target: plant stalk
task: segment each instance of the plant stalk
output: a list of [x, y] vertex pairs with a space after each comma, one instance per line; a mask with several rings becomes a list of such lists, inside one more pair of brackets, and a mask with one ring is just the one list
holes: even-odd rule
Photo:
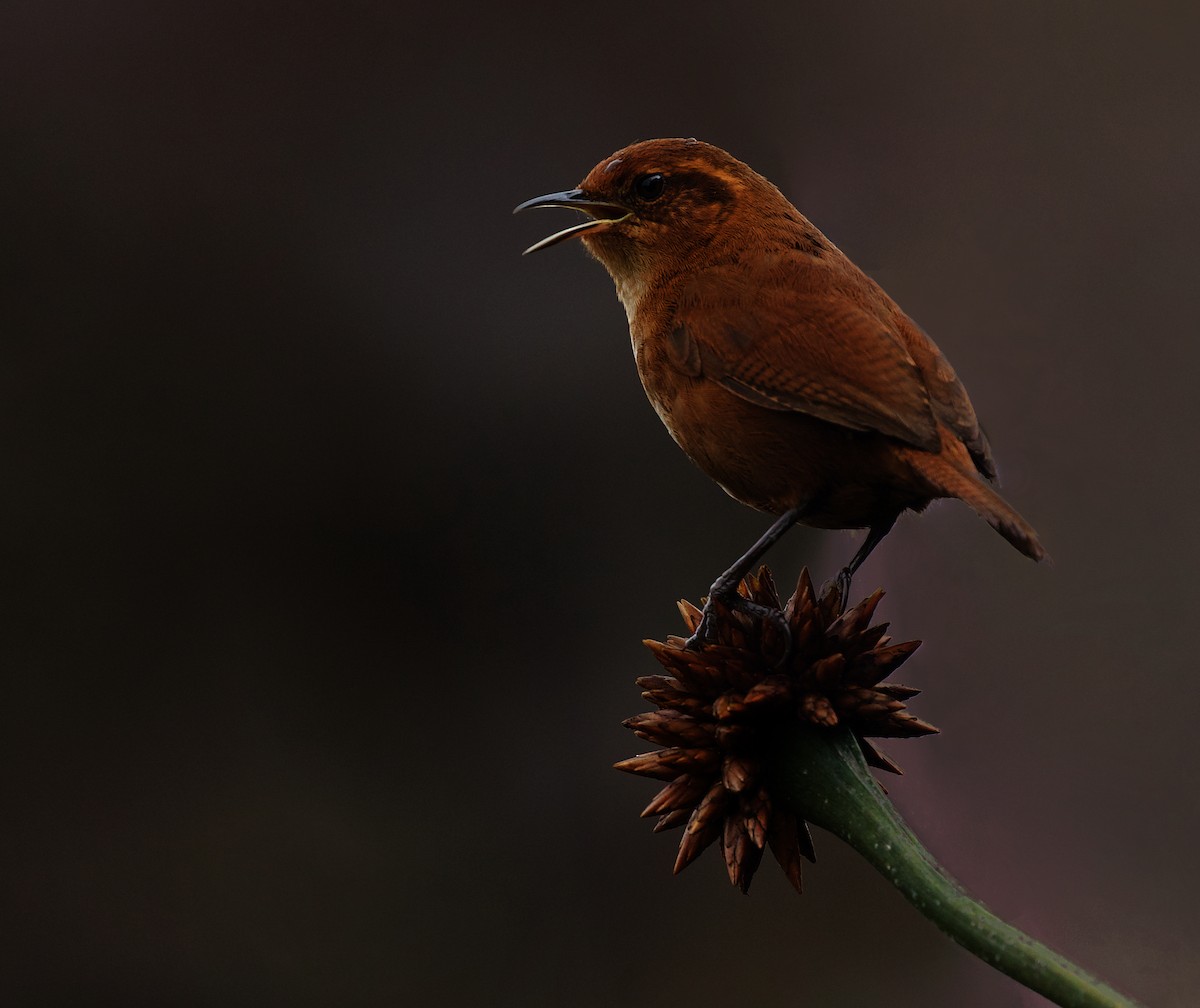
[[849, 730], [801, 727], [780, 741], [775, 796], [790, 803], [807, 820], [841, 837], [890, 880], [915, 907], [954, 940], [987, 963], [1064, 1008], [1136, 1008], [1136, 1004], [1094, 978], [1068, 960], [997, 917], [965, 893], [924, 848], [871, 775], [854, 736]]

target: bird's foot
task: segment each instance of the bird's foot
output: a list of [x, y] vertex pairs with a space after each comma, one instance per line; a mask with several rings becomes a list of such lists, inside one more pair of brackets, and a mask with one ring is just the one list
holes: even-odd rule
[[703, 608], [700, 622], [695, 631], [685, 642], [685, 647], [692, 650], [702, 650], [715, 636], [715, 622], [714, 603], [719, 602], [730, 610], [740, 611], [767, 621], [773, 626], [783, 644], [782, 650], [776, 666], [784, 664], [791, 651], [791, 632], [781, 612], [777, 609], [754, 602], [737, 592], [736, 587], [731, 591], [719, 583], [712, 588]]
[[839, 603], [838, 610], [839, 614], [844, 613], [848, 604], [852, 578], [852, 573], [850, 568], [843, 568], [836, 577], [836, 585], [839, 595]]

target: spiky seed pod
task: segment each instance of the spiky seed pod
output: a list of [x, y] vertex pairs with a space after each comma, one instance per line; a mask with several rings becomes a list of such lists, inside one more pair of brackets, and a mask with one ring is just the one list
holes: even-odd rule
[[[805, 568], [793, 594], [782, 607], [769, 570], [763, 567], [740, 584], [739, 593], [759, 608], [754, 614], [714, 604], [713, 638], [700, 650], [688, 649], [680, 636], [645, 643], [669, 674], [644, 676], [636, 681], [656, 709], [623, 722], [640, 737], [664, 747], [617, 763], [618, 769], [667, 782], [641, 814], [659, 817], [654, 831], [685, 827], [674, 869], [677, 873], [719, 838], [730, 880], [746, 893], [766, 847], [770, 848], [792, 885], [801, 891], [801, 859], [815, 860], [807, 822], [771, 797], [767, 763], [775, 735], [802, 721], [820, 727], [846, 726], [854, 733], [869, 765], [895, 773], [901, 770], [867, 739], [871, 737], [909, 737], [934, 733], [937, 729], [907, 712], [905, 702], [920, 691], [883, 680], [915, 651], [920, 641], [891, 644], [886, 623], [870, 625], [883, 591], [840, 613], [838, 592], [832, 585], [819, 597]], [[678, 604], [689, 633], [699, 626], [702, 611], [684, 600]]]

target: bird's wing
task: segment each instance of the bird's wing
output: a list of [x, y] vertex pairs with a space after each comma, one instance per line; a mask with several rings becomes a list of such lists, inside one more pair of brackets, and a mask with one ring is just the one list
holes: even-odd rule
[[682, 369], [699, 372], [748, 401], [770, 409], [801, 412], [853, 430], [874, 430], [932, 452], [941, 446], [934, 411], [921, 371], [893, 326], [844, 290], [816, 288], [784, 259], [749, 273], [706, 271], [681, 286], [667, 343], [670, 355]]
[[899, 324], [904, 341], [922, 374], [936, 415], [966, 446], [979, 473], [989, 479], [996, 479], [996, 470], [989, 443], [979, 424], [976, 414], [965, 389], [949, 362], [929, 337], [909, 318], [897, 310]]

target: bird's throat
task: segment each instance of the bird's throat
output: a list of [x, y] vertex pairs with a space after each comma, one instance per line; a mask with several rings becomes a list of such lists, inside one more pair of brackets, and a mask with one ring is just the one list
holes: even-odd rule
[[627, 318], [632, 325], [639, 305], [651, 286], [650, 282], [653, 272], [640, 260], [632, 243], [621, 241], [611, 234], [582, 235], [582, 241], [592, 256], [602, 264], [613, 280], [618, 297], [626, 311]]

